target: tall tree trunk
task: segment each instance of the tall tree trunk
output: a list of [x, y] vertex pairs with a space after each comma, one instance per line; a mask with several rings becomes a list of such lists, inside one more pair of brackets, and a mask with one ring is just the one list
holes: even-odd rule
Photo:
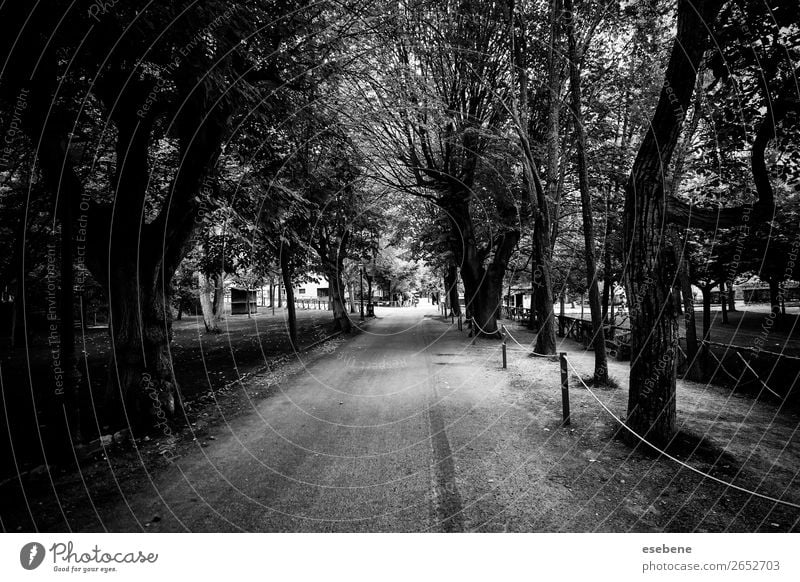
[[291, 256], [287, 246], [283, 246], [280, 253], [281, 271], [282, 282], [286, 289], [287, 297], [287, 315], [290, 343], [295, 350], [299, 349], [298, 342], [297, 322], [294, 295], [293, 280], [293, 270], [291, 264]]
[[604, 271], [604, 276], [601, 302], [602, 310], [602, 318], [603, 322], [614, 324], [609, 321], [609, 306], [611, 294], [610, 292], [612, 285], [610, 274], [607, 268]]
[[[164, 288], [153, 265], [138, 265], [135, 257], [120, 249], [116, 249], [116, 258], [109, 271], [109, 329], [114, 342], [110, 357], [110, 374], [106, 397], [106, 404], [112, 416], [121, 413], [120, 405], [125, 405], [125, 414], [142, 428], [166, 423], [166, 418], [175, 413], [177, 386], [168, 346], [173, 336], [167, 297], [160, 291]], [[139, 280], [139, 285], [131, 284]]]
[[573, 5], [572, 0], [564, 0], [567, 33], [572, 107], [577, 146], [577, 162], [582, 211], [586, 268], [592, 326], [593, 332], [592, 343], [595, 358], [594, 379], [595, 386], [608, 384], [608, 373], [606, 347], [600, 301], [594, 243], [593, 209], [589, 185], [586, 157], [586, 140], [585, 129], [583, 125], [582, 108], [581, 83], [575, 35]]
[[535, 304], [536, 312], [539, 328], [537, 333], [535, 351], [541, 354], [556, 354], [556, 323], [555, 319], [553, 285], [551, 274], [551, 261], [548, 255], [549, 243], [548, 229], [538, 220], [534, 230], [535, 239], [534, 256], [535, 272], [534, 270]]
[[733, 286], [733, 282], [729, 280], [728, 287], [728, 292], [727, 296], [728, 300], [728, 311], [732, 313], [737, 311], [735, 299], [735, 290]]
[[213, 291], [213, 316], [215, 321], [222, 321], [224, 318], [224, 280], [225, 276], [224, 273], [215, 273], [211, 276], [214, 288]]
[[552, 250], [554, 242], [551, 238], [552, 222], [559, 218], [551, 215], [552, 210], [550, 201], [555, 201], [557, 197], [560, 155], [560, 120], [562, 76], [561, 71], [561, 27], [559, 23], [561, 16], [561, 0], [550, 0], [550, 35], [548, 49], [547, 73], [549, 94], [548, 103], [546, 150], [546, 194], [538, 199], [538, 214], [535, 221], [534, 234], [536, 240], [534, 254], [534, 262], [540, 272], [540, 276], [536, 294], [537, 300], [537, 317], [540, 322], [536, 343], [536, 352], [544, 354], [554, 354], [556, 350], [556, 324], [553, 306], [554, 302], [552, 275]]
[[[512, 15], [512, 54], [517, 72], [518, 90], [513, 92], [512, 104], [515, 128], [518, 134], [522, 151], [523, 176], [534, 221], [532, 241], [532, 281], [530, 318], [528, 324], [531, 329], [538, 325], [535, 351], [544, 354], [554, 354], [556, 347], [555, 323], [551, 267], [552, 250], [551, 229], [551, 202], [555, 197], [557, 188], [559, 139], [560, 81], [559, 58], [556, 50], [559, 28], [557, 21], [559, 14], [559, 0], [551, 0], [550, 9], [551, 26], [548, 62], [548, 86], [550, 90], [548, 117], [547, 150], [547, 193], [543, 187], [538, 171], [538, 164], [531, 145], [528, 118], [528, 65], [526, 57], [527, 29], [524, 9], [516, 9]], [[513, 19], [516, 15], [516, 27]]]
[[[550, 35], [549, 39], [547, 65], [548, 106], [546, 144], [546, 182], [547, 200], [555, 202], [557, 197], [560, 160], [561, 93], [562, 85], [562, 62], [563, 56], [561, 34], [562, 0], [549, 0]], [[558, 220], [556, 216], [550, 216], [550, 221]]]
[[[536, 281], [538, 274], [538, 269], [535, 260], [532, 260], [531, 275], [530, 311], [530, 315], [527, 324], [528, 329], [532, 330], [536, 329], [538, 324], [537, 315], [537, 305], [536, 293], [538, 287]], [[532, 237], [532, 242], [531, 253], [532, 259], [537, 255], [536, 250], [536, 243], [535, 238]]]
[[62, 202], [61, 221], [61, 294], [59, 307], [61, 323], [61, 354], [65, 372], [64, 393], [68, 423], [68, 434], [78, 441], [82, 440], [80, 421], [79, 390], [82, 376], [78, 369], [75, 348], [74, 308], [75, 302], [75, 282], [73, 256], [73, 217], [68, 199], [65, 197]]
[[728, 324], [729, 322], [728, 318], [727, 307], [726, 287], [724, 281], [720, 281], [719, 287], [719, 291], [721, 310], [722, 324]]
[[626, 188], [624, 240], [629, 260], [625, 275], [626, 290], [630, 301], [632, 358], [626, 423], [635, 433], [659, 446], [667, 446], [675, 434], [676, 414], [676, 375], [675, 364], [678, 329], [671, 287], [677, 267], [672, 244], [665, 239], [666, 199], [664, 189], [664, 168], [668, 167], [693, 93], [698, 68], [706, 48], [709, 31], [721, 6], [721, 0], [678, 0], [677, 31], [658, 104], [634, 162]]
[[32, 139], [39, 143], [37, 154], [48, 190], [59, 195], [53, 197], [59, 201], [56, 210], [60, 226], [59, 240], [60, 258], [60, 287], [57, 306], [58, 318], [57, 322], [59, 359], [62, 372], [62, 386], [56, 388], [56, 400], [55, 405], [57, 418], [53, 419], [53, 424], [60, 425], [65, 421], [62, 444], [81, 439], [79, 400], [79, 390], [86, 387], [82, 380], [82, 375], [77, 365], [77, 357], [75, 351], [74, 308], [75, 299], [74, 256], [74, 212], [83, 193], [83, 187], [70, 162], [64, 142], [59, 136], [47, 135], [32, 135]]
[[[113, 204], [99, 205], [84, 199], [79, 189], [65, 188], [65, 177], [78, 180], [64, 149], [68, 139], [63, 135], [47, 135], [45, 127], [54, 102], [51, 96], [41, 92], [29, 112], [39, 114], [29, 131], [33, 139], [42, 141], [40, 161], [45, 173], [57, 180], [58, 188], [53, 190], [69, 198], [74, 208], [86, 213], [86, 264], [96, 280], [105, 285], [109, 303], [109, 332], [112, 347], [107, 380], [106, 403], [111, 422], [125, 420], [138, 426], [148, 421], [166, 425], [165, 419], [180, 403], [178, 389], [170, 361], [168, 347], [171, 337], [169, 294], [171, 279], [181, 260], [190, 250], [200, 207], [198, 196], [204, 180], [215, 166], [230, 119], [229, 107], [209, 97], [209, 84], [198, 83], [187, 66], [186, 75], [180, 76], [178, 90], [189, 96], [182, 102], [182, 114], [172, 127], [178, 143], [179, 168], [168, 191], [168, 200], [153, 219], [145, 223], [147, 194], [152, 186], [149, 159], [154, 115], [140, 116], [141, 108], [153, 88], [149, 82], [133, 80], [123, 70], [105, 71], [93, 88], [94, 94], [106, 105], [116, 129], [116, 172], [112, 183]], [[59, 156], [52, 157], [47, 151], [60, 151]]]
[[449, 262], [447, 267], [444, 280], [445, 284], [445, 288], [449, 302], [451, 313], [456, 317], [461, 316], [461, 311], [457, 280], [458, 277], [457, 266], [451, 262]]
[[[697, 378], [696, 369], [698, 354], [698, 344], [694, 306], [694, 301], [689, 270], [688, 260], [683, 256], [678, 256], [679, 268], [678, 274], [683, 302], [684, 321], [687, 349], [686, 353], [687, 361], [687, 377], [692, 378]], [[677, 249], [676, 244], [676, 253], [680, 255]]]
[[345, 303], [343, 293], [344, 286], [341, 279], [341, 275], [351, 231], [345, 229], [339, 236], [333, 236], [325, 229], [321, 229], [315, 249], [322, 262], [324, 274], [329, 284], [329, 304], [333, 311], [335, 330], [347, 333], [352, 332], [352, 323], [349, 317]]
[[338, 269], [328, 270], [325, 277], [329, 280], [330, 298], [330, 303], [333, 309], [333, 314], [336, 330], [340, 330], [345, 333], [350, 333], [352, 329], [352, 323], [348, 314], [343, 295], [343, 285], [339, 273], [341, 273], [341, 265]]
[[[480, 320], [485, 322], [493, 321], [498, 334], [497, 320], [502, 318], [502, 301], [503, 283], [509, 261], [518, 242], [521, 234], [519, 230], [509, 230], [504, 233], [496, 244], [494, 255], [486, 270], [485, 279], [482, 286], [483, 297], [481, 303], [484, 314]], [[506, 206], [502, 206], [505, 213], [511, 209]], [[506, 220], [509, 215], [505, 214]]]
[[774, 314], [779, 315], [781, 314], [780, 287], [780, 280], [775, 276], [771, 276], [768, 278], [769, 288], [769, 293], [771, 310]]
[[219, 334], [220, 330], [218, 324], [218, 320], [215, 316], [215, 303], [214, 298], [215, 284], [215, 280], [213, 276], [208, 276], [202, 272], [198, 272], [198, 285], [199, 289], [198, 293], [205, 329], [207, 333]]
[[711, 318], [711, 291], [714, 285], [710, 283], [701, 287], [703, 306], [703, 319], [702, 323], [703, 339], [705, 343], [710, 340]]
[[356, 313], [355, 301], [354, 286], [352, 282], [348, 282], [347, 284], [349, 311], [352, 315]]
[[15, 292], [12, 306], [11, 323], [11, 331], [10, 344], [12, 351], [16, 350], [17, 344], [20, 340], [24, 330], [24, 325], [20, 325], [23, 314], [22, 306], [23, 302], [23, 295], [25, 287], [25, 278], [23, 270], [20, 268], [15, 284]]
[[[450, 247], [456, 262], [461, 265], [461, 279], [464, 285], [466, 314], [472, 319], [478, 333], [484, 336], [499, 337], [497, 321], [498, 305], [492, 304], [495, 281], [489, 282], [484, 264], [484, 258], [478, 249], [473, 222], [469, 208], [469, 193], [454, 188], [441, 202], [441, 206], [447, 213], [451, 227], [449, 241]], [[508, 257], [503, 256], [506, 251], [503, 242], [495, 242], [493, 246], [496, 261], [502, 264], [501, 283]], [[451, 303], [453, 309], [459, 309], [457, 300]], [[487, 286], [493, 287], [491, 291], [487, 291]], [[505, 211], [501, 208], [501, 214]]]

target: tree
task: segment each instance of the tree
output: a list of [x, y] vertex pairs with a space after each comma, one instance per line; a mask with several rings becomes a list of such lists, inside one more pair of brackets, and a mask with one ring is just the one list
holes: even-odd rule
[[624, 235], [629, 261], [625, 284], [630, 307], [632, 359], [626, 424], [639, 435], [658, 446], [664, 446], [670, 442], [675, 432], [675, 364], [678, 326], [672, 286], [676, 273], [675, 254], [664, 234], [667, 203], [664, 188], [664, 167], [669, 165], [694, 89], [697, 71], [706, 49], [709, 31], [721, 7], [721, 1], [717, 0], [690, 3], [686, 0], [679, 0], [677, 10], [677, 32], [665, 75], [665, 81], [650, 126], [639, 148], [626, 188]]
[[[51, 196], [60, 200], [63, 233], [77, 220], [86, 223], [86, 265], [107, 290], [110, 306], [110, 331], [113, 343], [107, 390], [107, 411], [121, 419], [123, 401], [129, 418], [146, 423], [158, 412], [173, 412], [178, 392], [168, 348], [171, 335], [169, 296], [172, 275], [189, 249], [204, 204], [209, 204], [206, 180], [212, 177], [235, 114], [256, 98], [255, 87], [281, 82], [275, 62], [286, 57], [275, 49], [283, 40], [298, 34], [304, 19], [284, 19], [282, 2], [259, 1], [233, 6], [222, 1], [207, 0], [200, 3], [179, 2], [167, 5], [135, 1], [101, 13], [99, 25], [81, 11], [67, 10], [67, 3], [23, 8], [17, 2], [3, 26], [25, 31], [12, 51], [4, 77], [4, 90], [31, 94], [24, 122], [25, 132], [38, 145], [35, 154]], [[73, 149], [83, 132], [112, 147], [112, 174], [106, 192], [88, 193]], [[67, 61], [63, 54], [77, 55]]]
[[[505, 101], [508, 89], [507, 60], [493, 48], [503, 44], [506, 27], [503, 7], [496, 5], [473, 6], [465, 2], [442, 5], [405, 5], [395, 9], [386, 34], [391, 39], [369, 64], [380, 67], [380, 72], [365, 73], [367, 80], [355, 88], [365, 103], [375, 102], [369, 95], [377, 95], [382, 107], [373, 113], [370, 122], [376, 129], [366, 131], [371, 147], [382, 155], [374, 170], [385, 185], [410, 193], [441, 208], [449, 222], [449, 248], [460, 271], [465, 290], [466, 309], [482, 335], [498, 335], [497, 318], [501, 302], [503, 275], [520, 236], [516, 193], [507, 187], [489, 189], [487, 182], [499, 182], [487, 161], [497, 159], [492, 150], [505, 148], [500, 132], [506, 116]], [[477, 223], [473, 216], [478, 200], [484, 201], [483, 208], [490, 208], [496, 220]]]
[[608, 384], [608, 374], [605, 337], [602, 318], [595, 254], [595, 238], [593, 222], [593, 208], [590, 191], [586, 155], [586, 139], [582, 108], [581, 83], [579, 66], [580, 58], [578, 54], [572, 0], [564, 0], [569, 58], [571, 104], [574, 123], [577, 151], [577, 165], [583, 222], [586, 268], [593, 333], [592, 343], [595, 355], [594, 383], [601, 385]]
[[513, 126], [518, 135], [523, 155], [524, 182], [528, 195], [533, 221], [532, 246], [532, 288], [529, 326], [533, 327], [535, 318], [540, 323], [535, 347], [539, 353], [550, 354], [555, 353], [556, 344], [553, 306], [552, 253], [557, 225], [551, 205], [557, 203], [559, 189], [558, 172], [559, 135], [562, 78], [558, 52], [560, 29], [558, 22], [560, 7], [558, 0], [550, 1], [547, 21], [549, 25], [549, 43], [546, 58], [547, 81], [546, 158], [547, 165], [546, 190], [539, 173], [537, 157], [534, 152], [529, 107], [529, 84], [528, 71], [531, 65], [528, 47], [528, 21], [522, 7], [513, 14], [516, 5], [512, 5], [512, 54], [517, 78], [518, 92], [512, 91]]

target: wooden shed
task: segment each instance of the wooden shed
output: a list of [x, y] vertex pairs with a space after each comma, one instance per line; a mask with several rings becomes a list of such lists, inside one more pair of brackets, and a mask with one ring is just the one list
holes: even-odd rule
[[257, 313], [257, 294], [255, 290], [249, 290], [234, 288], [230, 288], [230, 295], [231, 315], [242, 314], [253, 314]]

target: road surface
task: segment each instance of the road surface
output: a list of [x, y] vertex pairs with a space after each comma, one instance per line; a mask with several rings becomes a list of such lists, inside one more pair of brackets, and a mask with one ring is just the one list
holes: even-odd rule
[[[434, 306], [383, 309], [367, 330], [313, 361], [281, 385], [277, 393], [256, 404], [252, 412], [216, 429], [215, 439], [176, 460], [173, 466], [154, 478], [151, 486], [111, 507], [98, 508], [100, 523], [90, 527], [115, 531], [429, 531], [458, 532], [484, 521], [499, 509], [465, 498], [461, 482], [475, 478], [473, 465], [470, 476], [460, 475], [450, 432], [459, 433], [459, 448], [474, 452], [475, 435], [485, 435], [489, 416], [480, 413], [483, 389], [492, 385], [500, 360], [496, 344], [481, 351], [491, 364], [474, 368], [475, 352], [462, 353], [469, 340], [439, 317]], [[486, 483], [494, 482], [489, 474], [477, 478]]]
[[[682, 381], [679, 385], [678, 415], [681, 429], [674, 452], [692, 471], [671, 459], [637, 452], [615, 437], [622, 428], [606, 409], [623, 415], [627, 404], [626, 390], [604, 389], [590, 393], [571, 375], [572, 424], [562, 427], [559, 363], [531, 356], [511, 342], [508, 369], [503, 370], [499, 342], [484, 339], [474, 342], [438, 315], [434, 307], [421, 307], [382, 309], [362, 334], [327, 344], [276, 372], [245, 379], [245, 391], [219, 401], [221, 408], [196, 411], [195, 441], [184, 431], [173, 462], [141, 462], [132, 450], [115, 451], [113, 463], [99, 460], [84, 467], [80, 475], [67, 472], [28, 481], [25, 497], [2, 496], [9, 511], [0, 511], [0, 527], [7, 530], [84, 531], [438, 532], [485, 531], [795, 531], [800, 523], [797, 511], [797, 413], [793, 410], [777, 411], [774, 401], [732, 395], [729, 389]], [[591, 372], [595, 358], [580, 345], [567, 341], [560, 345], [583, 376]], [[624, 386], [629, 363], [610, 361], [610, 373]], [[152, 460], [163, 438], [144, 446], [144, 458]], [[534, 340], [531, 333], [515, 327], [512, 331], [526, 344]], [[787, 501], [791, 506], [749, 495], [748, 490]], [[53, 487], [59, 492], [57, 503], [51, 502]], [[722, 480], [722, 484], [703, 477], [706, 473]]]

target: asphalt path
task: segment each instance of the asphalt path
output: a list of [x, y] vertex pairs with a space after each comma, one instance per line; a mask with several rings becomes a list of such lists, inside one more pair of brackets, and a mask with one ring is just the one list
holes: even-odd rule
[[[493, 421], [481, 414], [470, 420], [493, 371], [480, 373], [465, 352], [466, 337], [438, 315], [435, 307], [385, 309], [362, 332], [321, 357], [315, 358], [281, 384], [273, 395], [257, 403], [252, 411], [219, 428], [214, 439], [179, 459], [153, 479], [149, 486], [109, 508], [102, 508], [98, 517], [108, 531], [357, 531], [362, 532], [413, 531], [458, 532], [470, 528], [466, 520], [475, 503], [466, 508], [461, 488], [466, 475], [460, 476], [449, 433], [455, 427], [463, 444]], [[497, 349], [490, 349], [486, 359], [498, 367]]]

